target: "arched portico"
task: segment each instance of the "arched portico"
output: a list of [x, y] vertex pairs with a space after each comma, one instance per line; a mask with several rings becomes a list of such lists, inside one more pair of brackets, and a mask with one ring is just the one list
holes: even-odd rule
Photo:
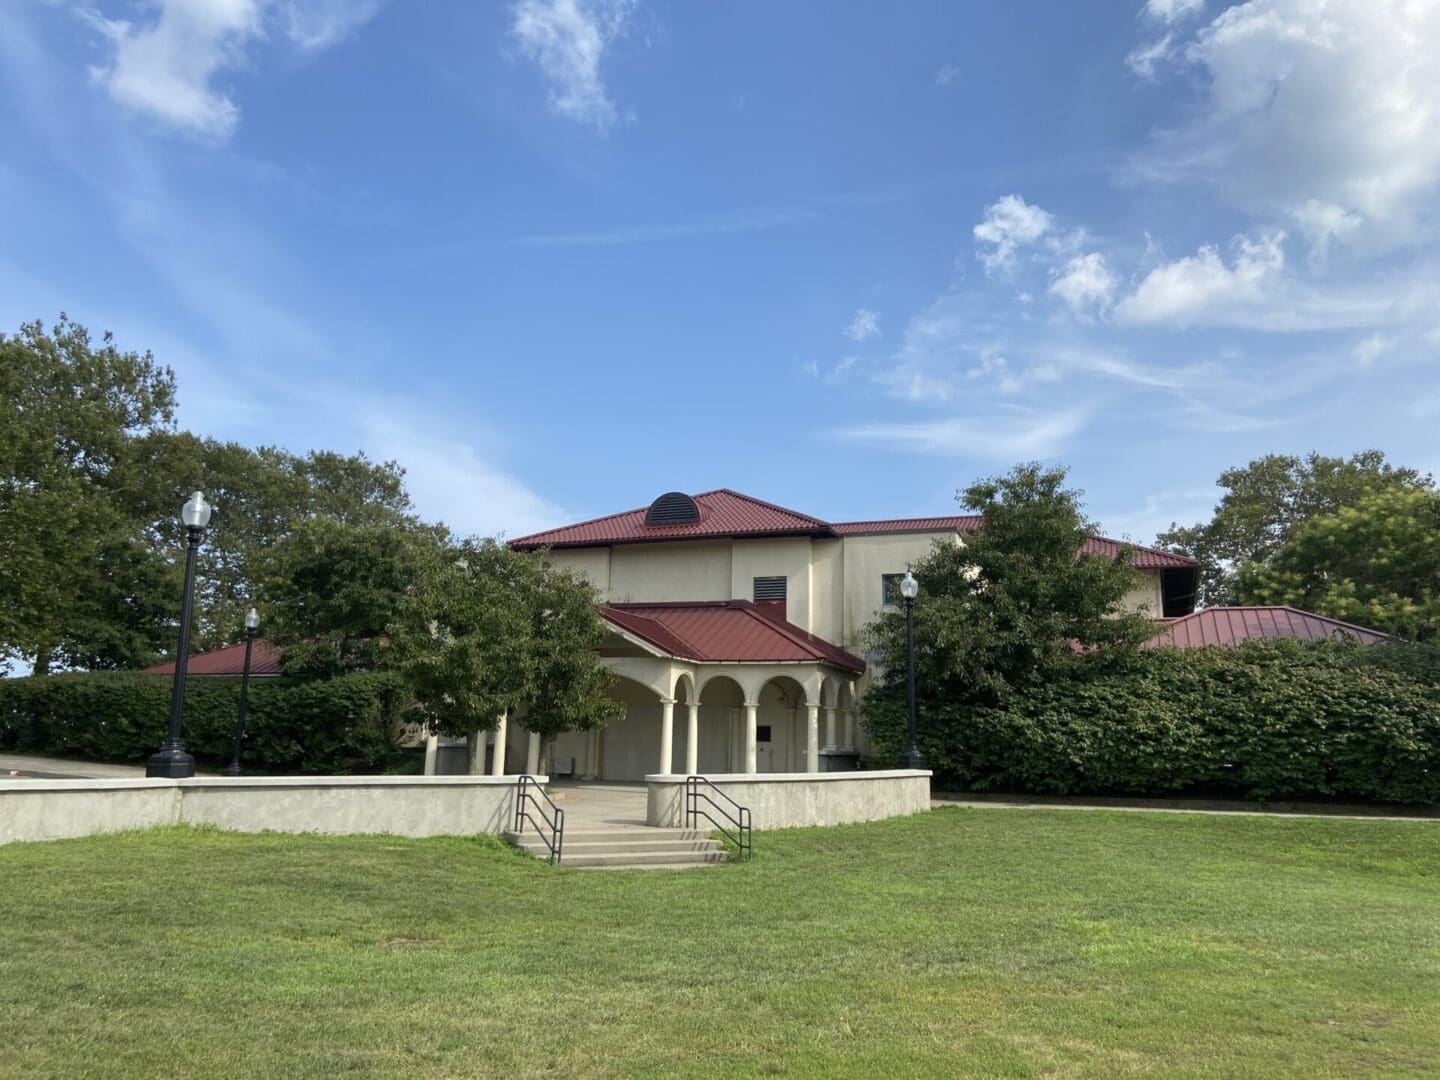
[[[834, 714], [845, 682], [864, 670], [861, 660], [816, 640], [744, 603], [732, 604], [608, 607], [611, 636], [600, 650], [601, 662], [617, 676], [611, 695], [623, 706], [624, 715], [600, 733], [567, 733], [556, 740], [556, 757], [567, 765], [573, 756], [578, 776], [637, 781], [651, 775], [821, 771], [823, 759], [820, 736], [827, 707], [831, 717], [828, 745], [835, 745]], [[813, 658], [800, 660], [707, 660], [703, 650], [682, 656], [686, 633], [713, 635], [703, 640], [743, 654], [747, 648], [769, 656], [801, 655]], [[671, 631], [660, 625], [681, 607], [690, 621]]]

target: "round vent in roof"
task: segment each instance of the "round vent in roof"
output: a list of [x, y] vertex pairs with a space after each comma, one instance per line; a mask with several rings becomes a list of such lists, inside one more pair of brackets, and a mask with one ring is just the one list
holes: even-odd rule
[[698, 505], [692, 497], [682, 492], [669, 492], [658, 497], [650, 506], [646, 514], [645, 520], [647, 525], [672, 525], [699, 522], [700, 514]]

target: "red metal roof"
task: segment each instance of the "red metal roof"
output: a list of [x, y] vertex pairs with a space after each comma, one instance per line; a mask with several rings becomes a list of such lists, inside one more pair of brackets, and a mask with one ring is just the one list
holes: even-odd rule
[[863, 660], [827, 641], [744, 599], [727, 601], [684, 603], [630, 603], [606, 605], [601, 612], [610, 623], [635, 635], [673, 656], [699, 662], [820, 662], [860, 673], [866, 667]]
[[[693, 496], [701, 511], [700, 521], [675, 525], [649, 525], [645, 520], [647, 506], [510, 540], [510, 546], [520, 549], [593, 546], [639, 542], [749, 536], [788, 535], [837, 536], [954, 530], [974, 531], [984, 523], [980, 515], [967, 515], [829, 523], [725, 488]], [[1142, 570], [1197, 566], [1196, 561], [1185, 556], [1133, 544], [1136, 567]], [[1123, 542], [1096, 536], [1084, 545], [1085, 553], [1116, 557]]]
[[831, 534], [830, 526], [818, 519], [726, 489], [717, 490], [693, 496], [700, 509], [700, 521], [669, 525], [646, 524], [648, 506], [510, 540], [510, 546], [521, 549], [756, 535], [794, 534]]
[[907, 532], [923, 532], [947, 530], [972, 531], [977, 530], [984, 519], [978, 514], [945, 517], [890, 519], [837, 523], [832, 525], [833, 530], [839, 535], [887, 534]]
[[[242, 642], [216, 649], [190, 655], [187, 664], [187, 676], [239, 676], [243, 671], [245, 644]], [[252, 676], [277, 676], [281, 674], [280, 660], [283, 650], [259, 639], [254, 642], [250, 671]], [[174, 675], [175, 662], [171, 660], [142, 669], [142, 673], [161, 675]]]
[[[1197, 560], [1178, 554], [1140, 545], [1128, 544], [1134, 551], [1133, 566], [1140, 569], [1192, 568], [1198, 566]], [[1121, 549], [1127, 542], [1096, 536], [1087, 541], [1082, 550], [1087, 554], [1100, 555], [1112, 558], [1118, 557]]]
[[1182, 648], [1193, 648], [1214, 645], [1230, 645], [1245, 641], [1272, 638], [1289, 638], [1314, 641], [1343, 636], [1355, 638], [1364, 645], [1388, 640], [1386, 634], [1298, 609], [1282, 606], [1240, 606], [1209, 608], [1181, 617], [1164, 621], [1164, 631], [1144, 644], [1148, 649], [1172, 645]]

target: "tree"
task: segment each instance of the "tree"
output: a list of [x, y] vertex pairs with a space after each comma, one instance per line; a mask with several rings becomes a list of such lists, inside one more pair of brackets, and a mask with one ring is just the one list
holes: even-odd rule
[[207, 650], [239, 639], [245, 610], [264, 601], [261, 584], [276, 579], [275, 559], [286, 551], [285, 540], [298, 525], [318, 518], [358, 526], [410, 529], [416, 524], [403, 483], [403, 471], [393, 462], [373, 463], [362, 453], [351, 456], [319, 451], [300, 456], [274, 446], [251, 447], [197, 436], [187, 432], [161, 432], [139, 440], [132, 455], [133, 465], [118, 484], [129, 512], [140, 520], [153, 546], [174, 562], [183, 557], [184, 534], [176, 519], [176, 508], [190, 490], [203, 490], [215, 508], [198, 561], [194, 648]]
[[1227, 469], [1218, 480], [1225, 492], [1210, 521], [1186, 527], [1174, 524], [1157, 538], [1162, 546], [1194, 557], [1201, 562], [1200, 600], [1206, 607], [1236, 603], [1235, 574], [1241, 563], [1264, 560], [1284, 544], [1297, 526], [1315, 516], [1335, 513], [1371, 492], [1386, 489], [1415, 490], [1430, 487], [1432, 478], [1413, 469], [1389, 465], [1379, 450], [1366, 450], [1347, 457], [1329, 457], [1313, 452], [1303, 457], [1275, 454], [1256, 459], [1243, 468]]
[[1415, 640], [1440, 636], [1440, 491], [1392, 486], [1373, 491], [1332, 513], [1317, 515], [1295, 527], [1287, 539], [1264, 559], [1243, 563], [1235, 577], [1235, 596], [1240, 603], [1292, 605]]
[[424, 568], [447, 538], [443, 527], [352, 524], [328, 516], [303, 519], [276, 547], [270, 559], [269, 577], [262, 589], [267, 619], [266, 638], [284, 649], [282, 664], [287, 674], [317, 677], [382, 670], [391, 666], [388, 631], [401, 617], [408, 592], [419, 583]]
[[[1123, 600], [1136, 581], [1128, 550], [1115, 558], [1084, 554], [1081, 549], [1095, 530], [1080, 511], [1079, 492], [1064, 489], [1065, 471], [1027, 463], [1003, 476], [976, 482], [959, 496], [963, 506], [984, 515], [984, 525], [961, 544], [940, 543], [913, 570], [921, 587], [914, 605], [918, 709], [941, 705], [1000, 706], [1051, 677], [1056, 668], [1098, 651], [1133, 648], [1156, 633], [1150, 619], [1126, 611]], [[904, 673], [907, 664], [904, 612], [892, 611], [880, 615], [866, 631], [887, 673]], [[888, 677], [866, 697], [865, 710], [873, 733], [885, 724], [903, 697], [903, 680]]]
[[599, 661], [599, 649], [605, 637], [605, 626], [598, 613], [594, 588], [570, 571], [557, 569], [535, 556], [526, 556], [528, 609], [530, 618], [529, 686], [525, 701], [524, 725], [529, 731], [552, 737], [564, 731], [584, 731], [602, 728], [623, 714], [623, 706], [604, 694], [615, 678]]
[[549, 566], [539, 555], [511, 551], [491, 540], [469, 541], [433, 552], [421, 570], [419, 585], [408, 593], [401, 618], [391, 629], [397, 664], [423, 711], [432, 732], [470, 739], [472, 768], [480, 748], [476, 734], [493, 727], [502, 715], [526, 709], [526, 728], [544, 734], [601, 727], [620, 712], [620, 705], [603, 695], [611, 678], [600, 664], [597, 650], [604, 634], [594, 592], [585, 582]]
[[174, 374], [148, 354], [121, 351], [107, 332], [96, 346], [86, 329], [63, 315], [48, 333], [39, 321], [24, 324], [15, 336], [0, 335], [0, 659], [26, 658], [43, 675], [54, 663], [120, 667], [150, 659], [166, 627], [156, 612], [175, 609], [169, 597], [179, 594], [175, 576], [163, 556], [149, 547], [144, 533], [115, 495], [116, 478], [125, 474], [137, 438], [171, 429], [175, 399]]

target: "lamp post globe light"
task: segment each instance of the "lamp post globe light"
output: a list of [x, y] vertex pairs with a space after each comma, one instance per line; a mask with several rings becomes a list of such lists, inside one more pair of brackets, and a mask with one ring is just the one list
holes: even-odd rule
[[918, 583], [908, 568], [900, 584], [900, 591], [905, 603], [906, 621], [907, 685], [907, 748], [900, 757], [899, 764], [902, 769], [928, 769], [927, 762], [917, 747], [917, 731], [913, 618], [913, 604], [918, 592]]
[[187, 544], [179, 639], [172, 692], [167, 738], [162, 746], [147, 762], [146, 777], [185, 778], [194, 776], [194, 758], [185, 751], [181, 740], [182, 720], [193, 604], [194, 578], [198, 548], [211, 516], [212, 507], [197, 490], [182, 508], [181, 517], [186, 529]]
[[235, 726], [231, 761], [223, 771], [223, 775], [229, 777], [241, 776], [240, 756], [247, 699], [253, 643], [260, 620], [259, 612], [253, 606], [245, 616], [246, 641], [239, 701]]

